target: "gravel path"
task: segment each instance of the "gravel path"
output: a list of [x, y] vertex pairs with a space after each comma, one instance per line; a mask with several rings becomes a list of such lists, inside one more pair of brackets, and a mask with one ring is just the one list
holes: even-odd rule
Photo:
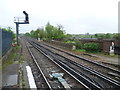
[[27, 48], [24, 40], [21, 38], [20, 41], [22, 49], [22, 55], [24, 60], [30, 62], [28, 61], [32, 60]]

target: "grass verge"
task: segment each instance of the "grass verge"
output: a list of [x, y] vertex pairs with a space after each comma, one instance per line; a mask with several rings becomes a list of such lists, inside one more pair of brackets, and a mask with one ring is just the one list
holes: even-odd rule
[[[15, 59], [17, 56], [17, 52], [19, 51], [20, 47], [21, 46], [17, 46], [13, 47], [13, 49], [10, 53], [10, 54], [5, 57], [9, 57], [10, 58], [3, 59], [2, 62], [2, 69], [6, 68], [9, 64], [13, 64]], [[9, 60], [8, 61], [8, 59], [9, 59]]]

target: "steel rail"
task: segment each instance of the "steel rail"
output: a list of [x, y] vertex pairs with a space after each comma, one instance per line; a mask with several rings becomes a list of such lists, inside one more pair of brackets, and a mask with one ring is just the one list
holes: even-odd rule
[[[74, 75], [72, 76], [77, 77], [77, 81], [79, 79], [79, 82], [81, 82], [82, 79], [85, 81], [82, 81], [82, 84], [83, 84], [83, 82], [86, 82], [87, 85], [87, 89], [88, 87], [93, 89], [94, 88], [102, 90], [102, 88], [96, 84], [90, 81], [92, 81], [83, 76], [78, 73], [76, 71], [69, 67], [64, 65], [63, 65], [65, 63], [59, 62], [59, 66], [62, 66], [64, 69], [66, 68], [67, 69], [67, 72], [72, 73], [73, 74], [74, 73]], [[31, 42], [32, 45], [38, 50], [41, 52], [46, 56], [49, 57], [51, 59], [50, 56], [49, 56], [37, 46], [35, 44], [33, 45]], [[58, 62], [57, 62], [54, 60], [54, 62], [56, 62], [58, 64]], [[60, 63], [62, 63], [61, 65], [60, 65]], [[35, 46], [34, 45], [35, 45]], [[53, 60], [52, 61], [53, 61]], [[80, 77], [81, 77], [81, 78]], [[84, 84], [85, 85], [85, 84]]]
[[[42, 47], [44, 45], [57, 50], [65, 53], [71, 56], [84, 60], [97, 65], [108, 69], [120, 74], [120, 71], [116, 69], [106, 66], [95, 61], [90, 60], [82, 57], [78, 55], [76, 55], [72, 53], [68, 52], [64, 50], [62, 50], [59, 48], [58, 48], [45, 44], [41, 43], [43, 44]], [[39, 43], [35, 42], [33, 43], [35, 43], [39, 45], [41, 45]]]
[[29, 52], [36, 65], [43, 77], [48, 87], [48, 89], [53, 90], [50, 84], [44, 74], [42, 70], [37, 62], [37, 61], [35, 57], [32, 52], [27, 45], [26, 45]]
[[71, 63], [80, 68], [82, 68], [87, 71], [98, 76], [103, 79], [104, 79], [117, 86], [120, 87], [120, 82], [116, 81], [117, 80], [111, 79], [111, 78], [104, 75], [96, 71], [91, 69], [91, 68], [86, 67], [76, 62], [69, 59], [65, 57], [64, 57], [66, 61], [67, 61]]
[[[82, 67], [83, 68], [88, 71], [94, 74], [95, 74], [105, 80], [106, 80], [111, 83], [116, 85], [116, 86], [120, 87], [120, 82], [117, 81], [112, 79], [111, 78], [104, 75], [96, 71], [82, 65], [77, 63], [76, 65], [80, 67], [81, 65]], [[68, 58], [65, 57], [58, 54], [58, 55], [66, 59], [68, 59]], [[75, 62], [71, 60], [71, 62], [74, 62], [75, 64]], [[52, 52], [53, 54], [53, 52], [49, 50], [51, 52]], [[44, 48], [43, 45], [42, 47]], [[56, 54], [58, 53], [54, 53], [55, 54]], [[45, 49], [46, 49], [46, 48], [45, 47]], [[69, 59], [69, 60], [70, 60], [71, 59]]]
[[36, 47], [30, 42], [28, 42], [32, 45], [45, 56], [49, 59], [59, 67], [72, 77], [74, 79], [84, 87], [89, 90], [92, 90], [90, 88], [78, 79], [72, 74], [68, 71], [65, 69], [55, 61], [49, 56], [37, 47]]
[[[89, 78], [87, 77], [86, 79], [86, 75], [82, 74], [84, 73], [79, 72], [79, 73], [74, 69], [64, 63], [60, 61], [60, 59], [56, 61], [62, 66], [67, 69], [72, 73], [79, 79], [83, 82], [87, 84], [85, 85], [87, 85], [91, 88], [94, 89], [98, 89], [102, 90], [104, 88], [97, 83], [98, 82], [94, 82]], [[84, 76], [83, 77], [83, 75], [84, 75]]]

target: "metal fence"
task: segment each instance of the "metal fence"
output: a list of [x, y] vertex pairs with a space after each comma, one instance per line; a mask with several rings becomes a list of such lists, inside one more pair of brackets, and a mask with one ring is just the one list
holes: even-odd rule
[[1, 43], [0, 45], [2, 45], [2, 56], [11, 48], [12, 42], [12, 32], [10, 32], [0, 29], [1, 35], [0, 33], [0, 37], [2, 41], [1, 40], [2, 44]]

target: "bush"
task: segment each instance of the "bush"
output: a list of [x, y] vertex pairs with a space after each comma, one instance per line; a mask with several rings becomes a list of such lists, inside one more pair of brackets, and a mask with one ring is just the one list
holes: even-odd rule
[[96, 52], [100, 51], [100, 45], [97, 43], [85, 43], [83, 48], [88, 52]]
[[75, 41], [72, 41], [68, 40], [64, 42], [67, 43], [71, 43], [75, 44]]
[[83, 46], [81, 42], [79, 41], [75, 41], [76, 47], [78, 49], [83, 49]]

